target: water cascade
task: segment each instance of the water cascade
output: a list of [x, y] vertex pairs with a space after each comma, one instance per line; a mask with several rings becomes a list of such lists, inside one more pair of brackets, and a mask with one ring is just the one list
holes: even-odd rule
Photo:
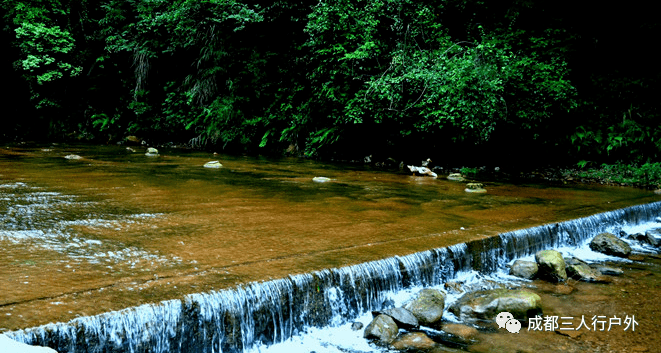
[[10, 337], [26, 343], [49, 346], [61, 352], [155, 352], [240, 352], [262, 344], [268, 345], [286, 340], [294, 335], [305, 332], [306, 328], [342, 324], [367, 311], [380, 309], [387, 299], [386, 293], [417, 285], [434, 286], [452, 280], [459, 271], [477, 270], [486, 273], [495, 271], [499, 266], [516, 258], [532, 254], [539, 250], [565, 245], [578, 245], [596, 234], [622, 226], [652, 221], [661, 214], [661, 202], [654, 202], [568, 221], [519, 230], [444, 248], [432, 250], [344, 267], [291, 276], [282, 279], [250, 284], [231, 289], [190, 295], [180, 300], [171, 300], [152, 305], [145, 305], [95, 316], [78, 318], [66, 323], [57, 323], [6, 333]]

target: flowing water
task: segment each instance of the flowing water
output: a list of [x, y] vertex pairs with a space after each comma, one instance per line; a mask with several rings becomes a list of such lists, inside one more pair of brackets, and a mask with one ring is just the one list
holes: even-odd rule
[[[658, 195], [641, 190], [587, 186], [569, 188], [540, 185], [487, 184], [488, 194], [469, 194], [462, 183], [304, 160], [217, 156], [206, 153], [162, 149], [159, 157], [145, 157], [143, 149], [133, 153], [122, 147], [50, 146], [7, 147], [0, 150], [0, 283], [0, 332], [37, 326], [52, 322], [69, 322], [26, 331], [25, 340], [43, 341], [63, 352], [186, 352], [239, 351], [279, 342], [310, 328], [343, 323], [381, 305], [391, 292], [422, 285], [437, 285], [466, 270], [493, 271], [503, 262], [548, 246], [579, 243], [597, 229], [624, 222], [637, 223], [659, 214], [657, 203], [568, 222], [517, 231], [513, 230], [562, 221], [661, 199]], [[218, 158], [224, 166], [219, 169], [202, 168], [203, 163]], [[327, 183], [314, 183], [311, 178], [321, 176], [333, 179]], [[84, 158], [70, 161], [63, 156], [76, 153]]]

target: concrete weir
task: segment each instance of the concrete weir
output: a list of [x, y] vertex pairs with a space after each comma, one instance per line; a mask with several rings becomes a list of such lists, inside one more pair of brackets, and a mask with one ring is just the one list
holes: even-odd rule
[[387, 293], [418, 285], [433, 286], [452, 280], [459, 271], [475, 270], [487, 273], [495, 271], [499, 266], [516, 258], [532, 254], [537, 251], [563, 245], [578, 245], [596, 234], [625, 224], [629, 225], [652, 221], [661, 214], [661, 202], [654, 202], [567, 221], [523, 229], [451, 246], [344, 267], [291, 276], [276, 280], [252, 283], [231, 289], [189, 295], [179, 300], [169, 300], [153, 305], [144, 305], [99, 315], [78, 318], [65, 323], [56, 323], [5, 333], [9, 337], [20, 342], [51, 347], [59, 352], [130, 352], [134, 353], [215, 352], [242, 352], [257, 345], [268, 345], [284, 341], [310, 327], [319, 327], [344, 323], [367, 311], [381, 309]]

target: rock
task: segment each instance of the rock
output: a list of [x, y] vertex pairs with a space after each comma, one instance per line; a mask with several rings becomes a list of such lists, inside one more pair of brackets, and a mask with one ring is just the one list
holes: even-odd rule
[[447, 178], [448, 180], [457, 181], [463, 181], [466, 179], [459, 173], [450, 173]]
[[631, 247], [625, 242], [614, 235], [610, 233], [602, 233], [594, 237], [589, 245], [592, 250], [598, 252], [610, 255], [621, 257], [628, 257], [631, 253]]
[[658, 247], [661, 245], [659, 241], [652, 233], [649, 231], [635, 239], [637, 240], [644, 244], [646, 244], [654, 247]]
[[58, 352], [48, 347], [34, 346], [23, 343], [17, 342], [3, 334], [0, 334], [0, 352], [5, 353], [56, 353]]
[[448, 282], [444, 283], [444, 286], [445, 290], [452, 294], [460, 294], [465, 292], [464, 287], [463, 289], [464, 285], [462, 282], [456, 282], [452, 281], [454, 282]]
[[404, 328], [418, 328], [419, 324], [418, 320], [409, 310], [399, 307], [401, 308], [392, 308], [380, 311], [373, 311], [372, 315], [376, 317], [380, 315], [385, 315], [390, 316], [399, 327]]
[[359, 322], [353, 322], [351, 326], [351, 328], [353, 331], [357, 331], [362, 329], [363, 327], [363, 323]]
[[126, 149], [127, 151], [132, 153], [136, 151], [134, 149], [130, 147], [126, 147]]
[[156, 148], [150, 147], [146, 150], [148, 151], [144, 154], [147, 156], [157, 156], [159, 155], [159, 151]]
[[599, 271], [591, 267], [583, 261], [576, 258], [569, 258], [565, 260], [566, 264], [566, 270], [568, 277], [581, 281], [588, 282], [601, 282], [603, 279], [603, 277]]
[[529, 279], [533, 279], [537, 274], [538, 270], [538, 266], [536, 262], [521, 260], [516, 260], [510, 268], [510, 275], [522, 278]]
[[416, 173], [423, 175], [428, 175], [435, 178], [437, 177], [437, 174], [431, 171], [429, 168], [425, 167], [420, 167], [409, 165], [407, 165], [407, 166], [411, 172]]
[[208, 168], [215, 168], [215, 169], [223, 167], [222, 166], [222, 165], [219, 161], [215, 160], [217, 161], [210, 161], [204, 164], [203, 167]]
[[449, 311], [462, 320], [479, 319], [493, 320], [500, 312], [508, 312], [518, 319], [526, 319], [542, 313], [541, 298], [537, 294], [524, 290], [494, 289], [492, 290], [480, 291], [468, 293], [463, 296], [450, 307]]
[[543, 250], [536, 253], [535, 257], [538, 267], [538, 277], [553, 282], [563, 282], [568, 278], [565, 269], [566, 265], [561, 253], [554, 250]]
[[603, 275], [614, 276], [619, 276], [623, 274], [624, 273], [622, 269], [618, 268], [599, 265], [592, 265], [591, 267], [598, 271]]
[[465, 190], [466, 192], [475, 193], [485, 193], [488, 191], [487, 190], [483, 188], [483, 184], [481, 183], [468, 183]]
[[77, 160], [82, 159], [82, 157], [78, 155], [72, 154], [68, 155], [67, 155], [63, 158], [70, 160]]
[[378, 343], [384, 344], [388, 344], [392, 343], [395, 339], [398, 333], [399, 328], [391, 317], [387, 315], [379, 315], [371, 321], [365, 329], [364, 334], [364, 338], [378, 340]]
[[314, 177], [312, 180], [313, 182], [322, 183], [328, 182], [332, 180], [331, 179], [326, 177]]
[[449, 323], [442, 326], [442, 330], [445, 332], [461, 338], [465, 340], [469, 340], [474, 338], [479, 333], [477, 329], [471, 326], [461, 324], [453, 323]]
[[413, 332], [411, 333], [407, 333], [401, 336], [394, 341], [392, 345], [395, 349], [405, 351], [413, 351], [428, 350], [436, 346], [438, 344], [435, 342], [424, 333], [420, 332]]
[[446, 294], [439, 290], [429, 288], [423, 289], [418, 293], [414, 299], [404, 305], [404, 308], [411, 312], [417, 319], [420, 324], [428, 326], [436, 323], [440, 321], [442, 317], [445, 305]]
[[130, 135], [125, 138], [126, 143], [137, 145], [141, 145], [142, 144], [142, 140], [139, 138], [135, 136]]

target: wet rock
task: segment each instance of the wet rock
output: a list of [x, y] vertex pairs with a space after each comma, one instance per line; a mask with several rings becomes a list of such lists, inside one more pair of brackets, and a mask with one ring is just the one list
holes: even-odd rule
[[595, 269], [591, 267], [585, 262], [579, 259], [575, 258], [565, 258], [566, 266], [566, 270], [568, 277], [581, 281], [588, 282], [600, 282], [604, 281], [604, 279], [600, 272]]
[[313, 182], [322, 183], [328, 182], [332, 180], [331, 179], [326, 177], [314, 177], [312, 180]]
[[407, 333], [397, 338], [392, 344], [393, 348], [404, 351], [411, 351], [428, 350], [438, 345], [424, 333], [420, 332], [413, 332], [411, 333]]
[[353, 322], [351, 326], [351, 328], [353, 331], [357, 331], [362, 329], [364, 325], [360, 322]]
[[592, 250], [598, 252], [610, 255], [621, 257], [628, 257], [631, 253], [631, 247], [625, 242], [614, 235], [610, 233], [602, 233], [594, 237], [589, 245]]
[[3, 334], [0, 334], [0, 352], [5, 353], [56, 353], [58, 352], [48, 347], [34, 346], [28, 345], [23, 343], [17, 342]]
[[470, 340], [477, 336], [479, 332], [476, 328], [466, 325], [454, 323], [443, 324], [442, 329], [443, 331], [466, 340]]
[[82, 159], [82, 157], [78, 155], [72, 154], [68, 155], [67, 155], [63, 158], [70, 160], [77, 160]]
[[485, 190], [482, 183], [468, 183], [465, 190], [466, 192], [475, 193], [485, 193], [487, 192], [486, 188]]
[[388, 309], [390, 308], [394, 308], [395, 306], [395, 301], [389, 298], [385, 300], [381, 303], [381, 306], [382, 310]]
[[[656, 222], [661, 223], [661, 217], [656, 217], [655, 220]], [[659, 190], [655, 190], [655, 194], [661, 194], [661, 189], [657, 189]], [[656, 192], [659, 191], [658, 193]]]
[[142, 140], [136, 136], [130, 135], [125, 138], [125, 141], [127, 144], [140, 145], [142, 144]]
[[649, 245], [654, 247], [658, 247], [661, 245], [660, 243], [652, 233], [648, 231], [644, 234], [639, 233], [634, 235], [634, 239], [643, 244]]
[[567, 278], [567, 274], [565, 269], [566, 265], [560, 252], [553, 250], [543, 250], [536, 253], [535, 257], [538, 267], [538, 277], [553, 282], [564, 282]]
[[457, 181], [463, 181], [466, 179], [459, 173], [450, 173], [447, 178], [448, 180]]
[[208, 168], [215, 168], [213, 169], [221, 168], [222, 166], [222, 165], [219, 161], [215, 160], [217, 161], [210, 161], [204, 164], [203, 167]]
[[439, 290], [427, 288], [428, 289], [423, 289], [417, 294], [415, 298], [406, 304], [404, 308], [411, 312], [417, 319], [420, 324], [428, 326], [436, 323], [440, 321], [442, 317], [445, 305], [446, 294]]
[[393, 342], [397, 336], [399, 328], [391, 317], [387, 315], [379, 315], [375, 317], [365, 329], [364, 334], [364, 338], [376, 340], [378, 343], [387, 345]]
[[591, 265], [591, 267], [598, 271], [603, 275], [614, 276], [619, 276], [623, 274], [624, 273], [622, 269], [613, 267], [598, 265]]
[[492, 290], [480, 291], [468, 293], [463, 296], [454, 304], [448, 310], [462, 320], [481, 319], [493, 320], [498, 314], [505, 311], [511, 313], [516, 319], [525, 319], [536, 315], [542, 313], [541, 298], [537, 294], [524, 290], [494, 289]]
[[454, 282], [446, 282], [444, 285], [445, 290], [452, 294], [460, 294], [465, 292], [464, 288], [462, 287], [464, 286], [462, 282], [456, 282], [452, 281]]
[[522, 278], [529, 279], [533, 279], [537, 274], [538, 270], [538, 266], [536, 262], [521, 260], [516, 260], [510, 268], [510, 275]]
[[419, 323], [417, 318], [409, 310], [399, 307], [401, 308], [392, 308], [380, 311], [373, 311], [372, 315], [376, 317], [380, 315], [385, 315], [390, 316], [399, 327], [404, 328], [415, 328], [419, 327]]
[[156, 148], [150, 147], [146, 150], [148, 151], [144, 154], [147, 156], [157, 156], [159, 155], [159, 151]]

